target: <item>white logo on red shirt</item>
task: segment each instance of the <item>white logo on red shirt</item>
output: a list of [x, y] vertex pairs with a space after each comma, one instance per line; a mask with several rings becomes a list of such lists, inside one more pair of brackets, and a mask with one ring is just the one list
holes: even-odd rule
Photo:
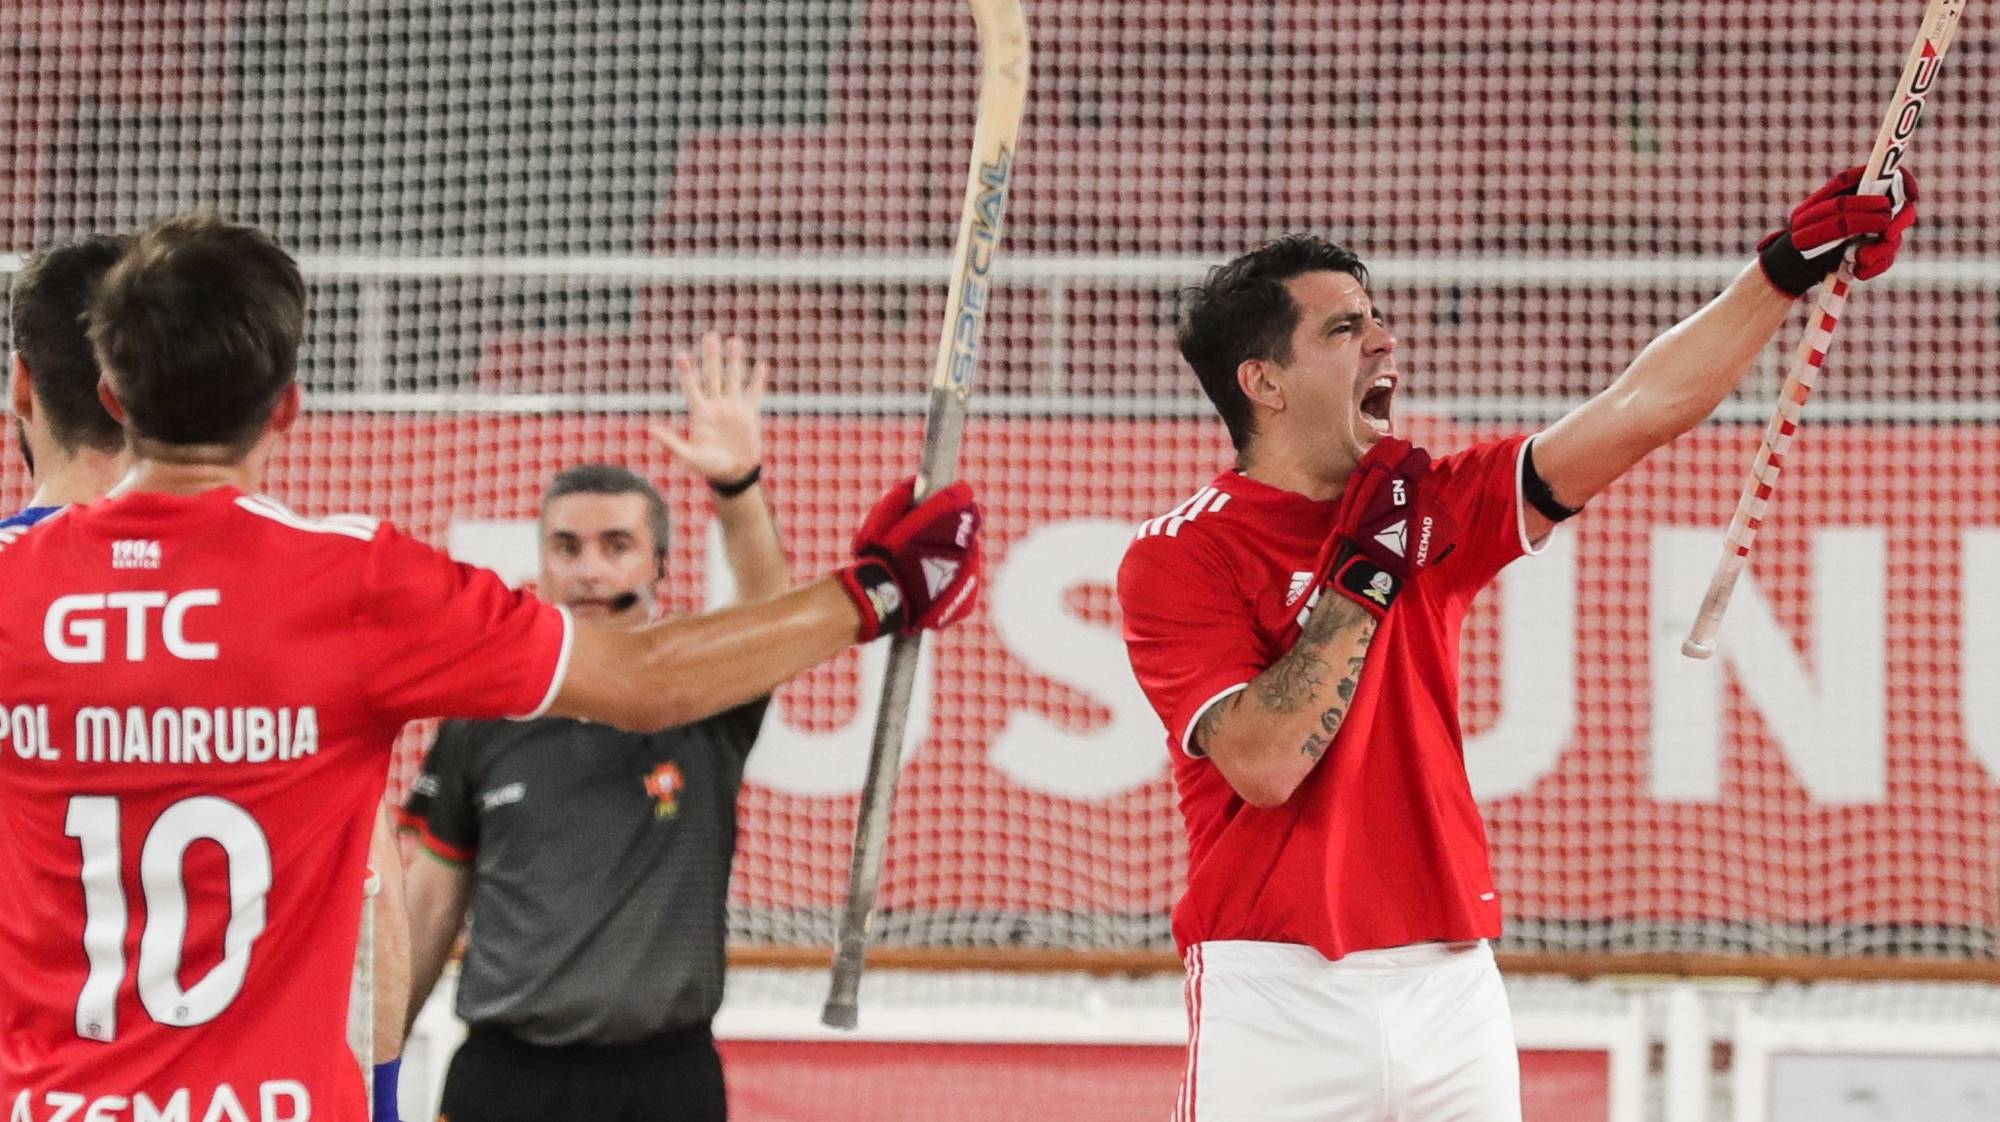
[[[259, 1122], [287, 1122], [312, 1118], [311, 1092], [298, 1080], [284, 1079], [261, 1081], [254, 1097], [239, 1094], [229, 1082], [218, 1083], [211, 1093], [193, 1089], [194, 1095], [210, 1094], [207, 1109], [198, 1115], [191, 1113], [190, 1102], [199, 1107], [201, 1098], [190, 1098], [190, 1089], [182, 1086], [156, 1103], [143, 1090], [128, 1097], [121, 1095], [90, 1096], [79, 1092], [46, 1090], [40, 1102], [49, 1113], [38, 1115], [33, 1091], [23, 1090], [13, 1099], [9, 1120], [32, 1122], [67, 1122], [72, 1119], [149, 1118], [255, 1119]], [[252, 1115], [251, 1107], [260, 1108]]]
[[1285, 602], [1287, 607], [1293, 605], [1307, 590], [1314, 575], [1313, 571], [1294, 571], [1291, 576]]
[[107, 635], [115, 620], [122, 616], [124, 632], [124, 659], [129, 662], [143, 661], [147, 657], [151, 613], [160, 608], [160, 634], [168, 655], [185, 661], [211, 661], [219, 658], [218, 644], [191, 640], [186, 633], [187, 616], [193, 609], [219, 607], [219, 589], [193, 589], [171, 595], [163, 591], [130, 590], [98, 594], [70, 594], [52, 601], [45, 617], [43, 635], [47, 652], [57, 661], [74, 664], [101, 663], [107, 660]]
[[128, 570], [136, 569], [157, 570], [161, 563], [161, 548], [158, 541], [142, 539], [113, 540], [111, 557], [113, 569]]

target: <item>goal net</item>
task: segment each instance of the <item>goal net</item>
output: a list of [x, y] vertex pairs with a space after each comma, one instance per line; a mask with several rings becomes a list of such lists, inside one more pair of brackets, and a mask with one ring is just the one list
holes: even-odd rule
[[[919, 679], [877, 931], [888, 946], [986, 951], [1161, 952], [1185, 857], [1161, 729], [1128, 674], [1109, 583], [1132, 527], [1185, 497], [1230, 459], [1224, 435], [1170, 344], [1177, 290], [1210, 265], [1282, 232], [1317, 231], [1362, 251], [1402, 347], [1401, 427], [1436, 451], [1545, 424], [1612, 379], [1648, 339], [1720, 289], [1794, 200], [1867, 150], [1921, 5], [1823, 1], [1340, 3], [1031, 3], [1037, 61], [962, 472], [981, 484], [991, 514], [992, 589], [980, 618], [933, 644]], [[970, 133], [976, 54], [969, 13], [944, 0], [571, 0], [194, 0], [173, 4], [13, 0], [0, 10], [0, 252], [204, 206], [269, 229], [304, 258], [314, 297], [304, 374], [313, 411], [279, 455], [268, 490], [306, 512], [364, 509], [518, 578], [533, 576], [535, 499], [553, 472], [581, 461], [625, 462], [663, 482], [675, 514], [672, 611], [691, 611], [728, 595], [705, 496], [644, 435], [677, 409], [670, 357], [706, 330], [740, 333], [774, 371], [768, 479], [799, 574], [827, 570], [878, 489], [913, 468]], [[1513, 952], [1992, 959], [2000, 879], [2000, 411], [1990, 363], [2000, 347], [2000, 200], [1985, 161], [2000, 146], [1991, 37], [1967, 27], [1915, 146], [1923, 218], [1894, 274], [1859, 290], [1712, 663], [1677, 654], [1799, 324], [1713, 422], [1648, 461], [1482, 598], [1463, 641], [1467, 769], [1486, 809]], [[849, 654], [781, 689], [749, 769], [731, 924], [743, 945], [824, 946], [842, 893], [882, 651]], [[411, 777], [425, 737], [413, 732], [397, 759], [397, 789]], [[15, 504], [29, 492], [12, 461], [0, 481]]]

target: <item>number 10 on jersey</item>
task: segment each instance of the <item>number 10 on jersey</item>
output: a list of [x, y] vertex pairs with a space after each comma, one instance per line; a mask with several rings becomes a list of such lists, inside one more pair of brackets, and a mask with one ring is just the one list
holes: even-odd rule
[[[183, 1028], [207, 1023], [222, 1013], [242, 991], [253, 945], [265, 927], [265, 898], [271, 886], [272, 864], [268, 839], [254, 818], [244, 808], [216, 796], [197, 796], [173, 803], [152, 823], [139, 850], [139, 878], [146, 916], [136, 963], [136, 989], [145, 1012], [158, 1024]], [[83, 943], [89, 970], [76, 1005], [76, 1033], [99, 1042], [115, 1040], [117, 997], [127, 969], [124, 950], [130, 915], [124, 887], [120, 799], [108, 796], [76, 796], [68, 804], [65, 833], [79, 842], [85, 909]], [[187, 851], [199, 840], [218, 844], [226, 857], [230, 909], [220, 961], [198, 982], [183, 989], [179, 978], [189, 930], [189, 899], [183, 872]]]

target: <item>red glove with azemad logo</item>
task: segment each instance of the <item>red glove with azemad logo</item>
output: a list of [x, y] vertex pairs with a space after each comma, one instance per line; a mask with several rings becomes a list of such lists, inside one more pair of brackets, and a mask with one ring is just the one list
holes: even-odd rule
[[944, 628], [967, 616], [976, 604], [983, 570], [983, 553], [979, 534], [983, 515], [969, 484], [959, 481], [940, 489], [920, 504], [914, 503], [914, 476], [894, 485], [875, 506], [854, 539], [855, 562], [837, 572], [836, 577], [854, 601], [862, 617], [857, 641], [865, 642], [892, 631], [907, 633]]
[[1409, 579], [1422, 569], [1441, 562], [1456, 546], [1456, 526], [1439, 505], [1426, 499], [1423, 488], [1430, 473], [1429, 453], [1399, 438], [1385, 437], [1368, 450], [1351, 474], [1338, 507], [1332, 532], [1321, 552], [1317, 567], [1321, 581], [1381, 619]]

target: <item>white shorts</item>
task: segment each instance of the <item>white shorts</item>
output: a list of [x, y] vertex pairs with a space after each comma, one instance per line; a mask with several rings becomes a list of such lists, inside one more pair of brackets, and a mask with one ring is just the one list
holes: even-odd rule
[[1187, 1064], [1173, 1122], [1521, 1122], [1519, 1063], [1505, 991], [1490, 948], [1485, 942], [1424, 945], [1358, 952], [1331, 963], [1308, 946], [1221, 940], [1191, 946], [1186, 955], [1190, 1039]]

